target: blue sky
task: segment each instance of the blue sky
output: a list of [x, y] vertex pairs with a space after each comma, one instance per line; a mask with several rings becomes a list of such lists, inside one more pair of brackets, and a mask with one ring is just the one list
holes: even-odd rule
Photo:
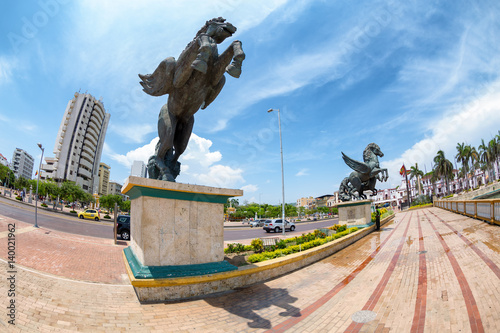
[[16, 146], [40, 159], [39, 141], [46, 147], [46, 156], [51, 156], [59, 126], [67, 103], [77, 91], [87, 91], [98, 98], [102, 95], [105, 108], [111, 114], [102, 161], [111, 166], [111, 179], [123, 184], [134, 160], [148, 161], [157, 139], [157, 115], [167, 96], [153, 97], [142, 92], [137, 74], [152, 73], [161, 60], [169, 56], [177, 57], [207, 19], [222, 16], [238, 28], [235, 35], [219, 46], [220, 53], [235, 39], [241, 39], [246, 56], [241, 77], [235, 79], [226, 74], [226, 84], [216, 101], [196, 114], [194, 130], [187, 150], [181, 158], [182, 170], [177, 182], [244, 189], [243, 201], [278, 203], [281, 199], [281, 172], [277, 113], [266, 113], [269, 108], [281, 109], [286, 202], [294, 202], [302, 196], [317, 196], [333, 193], [350, 170], [341, 157], [341, 150], [352, 158], [362, 160], [362, 152], [369, 142], [376, 142], [385, 154], [380, 160], [382, 166], [389, 169], [389, 182], [377, 184], [380, 189], [400, 185], [399, 169], [404, 162], [407, 166], [416, 163], [430, 171], [432, 159], [441, 148], [452, 161], [459, 141], [477, 146], [482, 138], [488, 140], [500, 130], [500, 3], [496, 1], [271, 1], [71, 1], [44, 0], [27, 2], [2, 2], [0, 13], [0, 152], [10, 160]]

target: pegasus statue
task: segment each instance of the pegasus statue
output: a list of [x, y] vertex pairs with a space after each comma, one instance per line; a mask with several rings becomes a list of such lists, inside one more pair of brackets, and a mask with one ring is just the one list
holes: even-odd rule
[[384, 182], [388, 180], [388, 173], [387, 169], [380, 168], [378, 158], [384, 156], [378, 145], [373, 143], [368, 144], [363, 153], [363, 163], [350, 158], [342, 152], [342, 157], [347, 165], [354, 170], [348, 177], [344, 178], [339, 187], [339, 196], [340, 200], [344, 201], [359, 200], [367, 198], [363, 191], [371, 190], [372, 195], [376, 195], [377, 191], [375, 185], [377, 180]]
[[216, 98], [225, 84], [225, 72], [236, 78], [240, 78], [242, 62], [245, 58], [241, 42], [237, 40], [233, 41], [225, 51], [219, 55], [217, 45], [233, 35], [237, 28], [220, 16], [208, 21], [198, 32], [194, 39], [187, 46], [177, 60], [173, 57], [169, 57], [162, 61], [152, 74], [143, 75], [139, 74], [144, 92], [153, 96], [169, 95], [166, 104], [161, 108], [158, 119], [158, 127], [159, 143], [156, 147], [155, 153], [149, 160], [148, 165], [149, 177], [151, 178], [174, 182], [180, 171], [180, 164], [178, 160], [186, 148], [194, 126], [194, 115], [198, 110], [207, 108]]

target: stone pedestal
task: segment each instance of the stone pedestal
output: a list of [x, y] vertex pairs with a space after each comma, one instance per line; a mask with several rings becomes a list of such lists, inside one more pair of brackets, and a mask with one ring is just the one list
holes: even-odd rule
[[367, 224], [371, 222], [371, 200], [363, 200], [361, 201], [353, 201], [345, 202], [338, 204], [339, 220], [339, 224], [356, 225], [363, 225]]
[[[122, 193], [128, 195], [131, 200], [131, 237], [130, 246], [124, 252], [135, 279], [158, 279], [209, 274], [238, 269], [224, 260], [223, 243], [224, 222], [223, 207], [228, 198], [243, 195], [243, 190], [227, 189], [163, 181], [130, 176], [122, 188]], [[147, 297], [142, 300], [136, 288], [141, 301], [147, 301]]]

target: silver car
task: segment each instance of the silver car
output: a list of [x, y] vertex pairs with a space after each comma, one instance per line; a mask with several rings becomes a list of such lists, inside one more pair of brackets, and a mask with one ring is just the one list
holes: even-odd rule
[[262, 219], [260, 220], [258, 220], [250, 221], [250, 227], [263, 227], [266, 220]]
[[[267, 233], [269, 233], [273, 230], [276, 234], [278, 232], [282, 232], [283, 228], [283, 226], [282, 219], [274, 219], [270, 220], [266, 220], [263, 228]], [[287, 230], [294, 231], [296, 227], [295, 228], [295, 223], [285, 220], [285, 231]]]

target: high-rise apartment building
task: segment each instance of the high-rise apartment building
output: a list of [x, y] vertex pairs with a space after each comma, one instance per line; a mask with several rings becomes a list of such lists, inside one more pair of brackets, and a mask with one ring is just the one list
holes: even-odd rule
[[106, 164], [101, 162], [99, 168], [99, 188], [98, 193], [100, 196], [109, 194], [109, 187], [110, 167]]
[[14, 173], [16, 178], [23, 177], [27, 179], [32, 179], [33, 170], [34, 162], [34, 158], [29, 154], [25, 151], [19, 148], [16, 148], [13, 154], [12, 161], [12, 169]]
[[146, 166], [144, 162], [140, 161], [134, 161], [131, 168], [131, 176], [143, 177], [144, 179], [146, 176]]
[[68, 180], [73, 181], [83, 189], [89, 193], [97, 193], [99, 188], [99, 165], [107, 128], [109, 122], [110, 114], [106, 112], [102, 102], [102, 98], [98, 100], [91, 95], [86, 93], [85, 94], [75, 93], [73, 99], [68, 102], [59, 130], [54, 148], [54, 157], [47, 157], [43, 166], [41, 175], [42, 179], [51, 178], [59, 182], [60, 181]]

